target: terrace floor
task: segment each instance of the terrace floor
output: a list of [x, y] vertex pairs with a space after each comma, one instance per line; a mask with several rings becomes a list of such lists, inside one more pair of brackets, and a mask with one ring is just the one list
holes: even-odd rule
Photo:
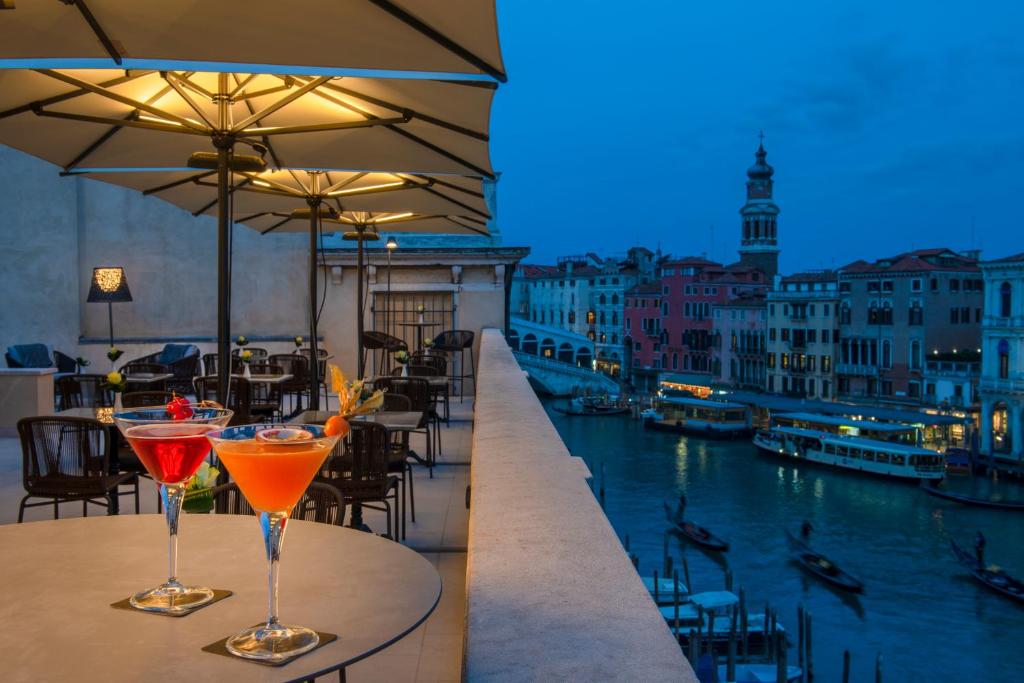
[[[408, 522], [405, 545], [421, 553], [437, 567], [443, 583], [442, 597], [433, 614], [415, 631], [394, 645], [348, 668], [348, 683], [389, 682], [461, 681], [463, 642], [465, 627], [465, 582], [467, 555], [468, 511], [465, 505], [465, 492], [469, 482], [469, 467], [472, 439], [472, 399], [461, 403], [455, 398], [451, 405], [451, 425], [442, 429], [442, 454], [431, 480], [425, 467], [414, 467], [417, 523]], [[18, 438], [4, 437], [0, 439], [0, 524], [16, 523], [19, 503], [23, 495], [21, 450]], [[144, 479], [139, 488], [142, 513], [156, 514], [156, 497]], [[364, 520], [375, 532], [382, 533], [385, 527], [384, 513], [365, 509]], [[52, 519], [52, 506], [27, 509], [25, 522]], [[81, 506], [75, 503], [61, 505], [61, 517], [81, 517]], [[422, 453], [424, 449], [423, 437], [413, 436], [412, 447]], [[122, 514], [131, 514], [130, 497], [122, 497]], [[90, 505], [90, 515], [103, 514], [101, 509]], [[287, 581], [287, 562], [285, 558], [283, 581]], [[321, 680], [338, 680], [332, 675]]]

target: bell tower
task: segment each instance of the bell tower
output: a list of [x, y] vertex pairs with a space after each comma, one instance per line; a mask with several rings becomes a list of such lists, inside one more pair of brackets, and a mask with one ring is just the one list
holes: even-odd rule
[[742, 225], [741, 246], [739, 251], [741, 264], [759, 269], [764, 273], [768, 282], [772, 281], [778, 270], [778, 259], [779, 253], [777, 227], [777, 217], [780, 211], [773, 199], [773, 177], [774, 169], [766, 161], [767, 153], [763, 146], [763, 131], [760, 135], [760, 144], [755, 154], [756, 162], [747, 171], [747, 201], [740, 210]]

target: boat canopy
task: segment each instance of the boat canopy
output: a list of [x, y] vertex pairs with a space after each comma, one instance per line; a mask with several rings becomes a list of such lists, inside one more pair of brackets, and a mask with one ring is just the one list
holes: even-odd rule
[[807, 412], [843, 416], [853, 415], [888, 422], [927, 426], [962, 425], [970, 421], [970, 418], [880, 407], [836, 402], [830, 402], [808, 399], [800, 399], [743, 391], [733, 391], [728, 393], [729, 400], [778, 412]]
[[716, 409], [724, 409], [747, 410], [748, 406], [740, 403], [736, 403], [701, 399], [696, 398], [668, 396], [660, 399], [662, 403]]
[[798, 412], [796, 413], [777, 413], [772, 417], [825, 425], [854, 427], [859, 429], [880, 432], [903, 432], [913, 430], [914, 426], [873, 421], [858, 420], [841, 416], [820, 415], [806, 412]]
[[843, 435], [839, 435], [794, 427], [776, 427], [771, 431], [782, 434], [810, 438], [841, 443], [848, 446], [853, 446], [874, 451], [910, 455], [942, 455], [937, 451], [901, 444]]

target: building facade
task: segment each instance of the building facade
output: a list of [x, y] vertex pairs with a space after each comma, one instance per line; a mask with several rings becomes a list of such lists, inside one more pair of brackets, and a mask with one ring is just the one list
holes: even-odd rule
[[999, 454], [1019, 461], [1024, 459], [1024, 253], [980, 264], [985, 285], [984, 312], [982, 334], [982, 365], [980, 387], [981, 411], [981, 451], [985, 454]]
[[712, 373], [717, 384], [731, 388], [760, 390], [765, 386], [766, 356], [766, 302], [764, 292], [749, 292], [745, 291], [723, 303], [712, 305], [713, 330], [712, 353]]
[[926, 357], [980, 348], [983, 298], [984, 287], [976, 253], [959, 254], [943, 247], [909, 252], [872, 262], [859, 261], [840, 269], [838, 277], [840, 303], [839, 322], [840, 336], [836, 372], [839, 398], [920, 405], [924, 402]]
[[802, 273], [776, 279], [776, 285], [767, 296], [766, 380], [764, 386], [766, 391], [790, 396], [832, 400], [836, 398], [835, 368], [839, 301], [837, 274], [832, 271]]
[[742, 234], [740, 252], [740, 263], [749, 268], [758, 270], [765, 274], [769, 282], [773, 279], [778, 271], [779, 246], [777, 218], [780, 212], [773, 199], [773, 179], [774, 169], [766, 161], [767, 152], [763, 148], [763, 134], [761, 143], [755, 154], [755, 164], [747, 170], [747, 201], [740, 210], [742, 225]]

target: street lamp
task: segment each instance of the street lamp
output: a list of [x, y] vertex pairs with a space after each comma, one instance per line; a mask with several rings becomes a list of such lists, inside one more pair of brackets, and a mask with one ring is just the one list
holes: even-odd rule
[[392, 236], [386, 241], [387, 259], [387, 289], [385, 307], [385, 332], [390, 335], [389, 321], [389, 317], [391, 293], [391, 256], [393, 251], [398, 248], [398, 241]]
[[133, 301], [122, 267], [96, 267], [93, 271], [93, 275], [90, 289], [86, 299], [88, 303], [104, 302], [108, 303], [108, 317], [110, 346], [113, 347], [114, 343], [112, 316], [112, 302], [129, 302]]

